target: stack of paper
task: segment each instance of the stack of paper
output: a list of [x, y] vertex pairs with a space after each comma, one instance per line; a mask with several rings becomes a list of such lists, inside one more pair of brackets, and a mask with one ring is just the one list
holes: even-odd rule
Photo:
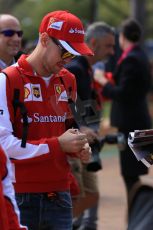
[[129, 134], [128, 141], [129, 148], [130, 147], [137, 159], [137, 160], [141, 161], [148, 167], [150, 167], [153, 163], [153, 129], [148, 129], [146, 130], [135, 130], [134, 132], [130, 132]]

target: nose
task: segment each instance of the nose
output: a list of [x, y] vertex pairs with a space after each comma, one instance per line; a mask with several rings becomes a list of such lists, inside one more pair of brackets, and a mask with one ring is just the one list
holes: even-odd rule
[[15, 40], [21, 40], [22, 38], [23, 37], [19, 37], [17, 33], [13, 33], [15, 34], [11, 37]]

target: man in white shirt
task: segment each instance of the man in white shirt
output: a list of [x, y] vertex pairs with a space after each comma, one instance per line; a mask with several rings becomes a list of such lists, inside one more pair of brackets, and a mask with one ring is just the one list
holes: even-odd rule
[[15, 61], [14, 56], [17, 54], [21, 47], [21, 44], [23, 32], [21, 29], [21, 27], [20, 23], [18, 19], [12, 15], [8, 14], [0, 14], [0, 70], [1, 70], [16, 62]]

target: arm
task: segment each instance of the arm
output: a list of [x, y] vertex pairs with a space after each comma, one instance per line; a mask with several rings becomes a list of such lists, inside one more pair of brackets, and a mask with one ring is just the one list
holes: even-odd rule
[[[20, 218], [19, 211], [15, 198], [14, 188], [12, 184], [11, 177], [11, 173], [12, 169], [11, 168], [11, 164], [9, 160], [10, 159], [7, 159], [6, 166], [7, 173], [5, 177], [4, 179], [3, 177], [2, 186], [4, 199], [6, 212], [7, 220], [9, 227], [9, 229], [26, 230], [27, 228], [23, 226], [20, 225]], [[0, 151], [2, 151], [1, 148]]]
[[[8, 104], [13, 102], [7, 100], [6, 90], [6, 77], [4, 74], [0, 74], [0, 108], [2, 112], [0, 114], [0, 142], [2, 146], [6, 151], [6, 152], [10, 158], [19, 159], [19, 160], [23, 159], [27, 159], [35, 157], [40, 157], [43, 155], [51, 153], [54, 158], [62, 152], [64, 151], [73, 153], [74, 152], [79, 152], [83, 147], [85, 143], [81, 142], [80, 138], [79, 140], [77, 133], [72, 135], [71, 131], [68, 130], [65, 134], [62, 134], [62, 136], [66, 137], [62, 143], [61, 142], [61, 138], [57, 137], [50, 138], [46, 138], [36, 141], [32, 142], [27, 142], [26, 148], [22, 148], [21, 145], [21, 140], [17, 138], [12, 134], [13, 130], [12, 126], [10, 113], [8, 108]], [[73, 143], [73, 149], [72, 146], [72, 141]], [[7, 92], [8, 95], [10, 93], [8, 92]]]
[[116, 73], [120, 76], [116, 76], [117, 80], [116, 85], [111, 84], [107, 79], [102, 78], [100, 83], [103, 87], [103, 95], [109, 98], [122, 101], [129, 102], [131, 101], [129, 100], [138, 100], [146, 94], [146, 90], [148, 87], [148, 79], [145, 78], [143, 72], [144, 72], [143, 67], [144, 69], [143, 63], [142, 63], [134, 56], [129, 56], [121, 63], [120, 70]]

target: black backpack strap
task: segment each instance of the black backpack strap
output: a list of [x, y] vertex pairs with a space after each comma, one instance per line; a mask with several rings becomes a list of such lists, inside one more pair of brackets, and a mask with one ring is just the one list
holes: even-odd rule
[[21, 115], [22, 115], [23, 123], [22, 139], [21, 143], [21, 147], [25, 148], [26, 147], [26, 143], [28, 131], [28, 121], [27, 110], [23, 102], [20, 102], [20, 89], [16, 89], [15, 87], [14, 92], [13, 102], [14, 112], [14, 116], [16, 116], [16, 112], [18, 107], [19, 107]]
[[[21, 147], [25, 148], [26, 147], [26, 143], [28, 132], [28, 121], [27, 110], [23, 101], [22, 103], [20, 100], [20, 91], [22, 91], [18, 88], [14, 88], [13, 96], [13, 100], [12, 102], [14, 110], [14, 118], [16, 115], [17, 110], [19, 107], [20, 111], [23, 121], [23, 129], [22, 134]], [[4, 73], [8, 79], [10, 83], [11, 86], [11, 84], [10, 80], [11, 81], [13, 80], [14, 76], [19, 75], [18, 69], [14, 68], [16, 69], [13, 69], [13, 73], [10, 71], [6, 71], [7, 69], [4, 71], [1, 72]], [[13, 128], [14, 130], [14, 126], [13, 124]], [[19, 77], [21, 77], [20, 75]]]
[[80, 115], [77, 109], [76, 103], [74, 102], [71, 95], [72, 93], [72, 87], [70, 86], [69, 85], [68, 90], [66, 87], [64, 81], [62, 77], [60, 77], [60, 80], [62, 84], [63, 84], [67, 94], [68, 98], [68, 103], [72, 113], [75, 121], [79, 129], [81, 126], [86, 126], [86, 125], [83, 119]]

